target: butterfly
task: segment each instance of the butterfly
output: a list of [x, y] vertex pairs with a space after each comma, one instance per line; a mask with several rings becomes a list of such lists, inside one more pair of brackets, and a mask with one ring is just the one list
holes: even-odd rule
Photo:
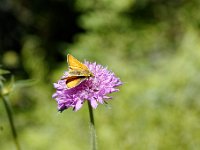
[[67, 57], [67, 61], [69, 70], [68, 72], [68, 76], [64, 78], [62, 78], [62, 80], [66, 80], [66, 85], [68, 89], [75, 87], [81, 83], [82, 82], [86, 80], [90, 77], [94, 76], [93, 75], [88, 68], [88, 67], [79, 61], [74, 57], [72, 55], [68, 54]]

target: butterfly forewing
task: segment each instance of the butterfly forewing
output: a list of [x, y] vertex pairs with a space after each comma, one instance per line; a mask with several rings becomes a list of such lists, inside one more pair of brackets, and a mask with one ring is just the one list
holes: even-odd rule
[[92, 75], [92, 74], [89, 70], [87, 66], [86, 66], [80, 62], [75, 58], [71, 55], [69, 53], [67, 57], [69, 68], [69, 72], [70, 76], [83, 76], [88, 77]]
[[80, 62], [75, 58], [71, 55], [69, 54], [68, 53], [67, 57], [69, 68], [69, 69], [74, 70], [88, 70], [89, 71], [87, 67], [88, 66], [86, 66]]

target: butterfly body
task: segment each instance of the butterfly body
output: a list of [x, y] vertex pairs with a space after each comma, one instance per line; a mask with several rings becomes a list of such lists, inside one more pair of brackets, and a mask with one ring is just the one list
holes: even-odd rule
[[69, 53], [67, 56], [67, 60], [69, 68], [68, 75], [66, 78], [62, 78], [66, 80], [66, 85], [68, 89], [75, 87], [81, 83], [82, 82], [88, 79], [88, 78], [93, 76], [93, 75], [89, 70], [87, 66], [83, 64], [71, 55]]

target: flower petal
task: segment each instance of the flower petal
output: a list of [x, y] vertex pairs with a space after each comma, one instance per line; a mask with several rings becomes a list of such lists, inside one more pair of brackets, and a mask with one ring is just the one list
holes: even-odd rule
[[82, 104], [81, 100], [78, 100], [75, 106], [75, 109], [74, 110], [76, 111], [80, 109], [82, 107], [83, 103]]
[[95, 110], [97, 108], [98, 104], [96, 101], [97, 100], [90, 100], [91, 107], [92, 106]]

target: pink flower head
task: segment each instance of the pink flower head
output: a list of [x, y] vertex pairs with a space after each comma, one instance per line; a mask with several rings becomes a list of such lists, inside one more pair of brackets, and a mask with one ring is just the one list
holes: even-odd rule
[[[111, 97], [107, 95], [113, 92], [119, 91], [116, 87], [120, 86], [122, 83], [119, 78], [116, 77], [114, 73], [109, 71], [104, 67], [98, 64], [85, 61], [85, 63], [84, 63], [93, 74], [94, 76], [89, 78], [81, 83], [75, 87], [70, 89], [67, 88], [65, 80], [60, 80], [59, 79], [57, 83], [54, 83], [54, 87], [56, 90], [52, 97], [57, 101], [58, 105], [58, 111], [62, 111], [71, 107], [76, 111], [80, 109], [85, 101], [90, 101], [90, 103], [93, 108], [97, 108], [97, 107], [99, 103], [103, 104], [103, 103], [111, 98]], [[68, 76], [68, 72], [65, 72], [63, 77], [61, 78], [65, 78]]]

